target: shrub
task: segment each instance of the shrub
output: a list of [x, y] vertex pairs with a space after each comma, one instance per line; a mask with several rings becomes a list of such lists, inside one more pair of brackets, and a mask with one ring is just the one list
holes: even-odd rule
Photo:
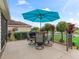
[[27, 32], [15, 32], [15, 34], [14, 35], [17, 40], [27, 39]]

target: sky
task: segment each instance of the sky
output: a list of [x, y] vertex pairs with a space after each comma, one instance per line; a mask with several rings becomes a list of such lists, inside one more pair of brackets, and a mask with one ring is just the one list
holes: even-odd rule
[[[51, 24], [56, 25], [58, 22], [63, 21], [69, 22], [75, 24], [75, 26], [79, 27], [79, 0], [10, 0], [6, 1], [8, 2], [9, 9], [12, 21], [13, 20], [20, 21], [25, 23], [28, 24], [32, 25], [33, 26], [39, 26], [40, 24], [39, 23], [35, 23], [24, 19], [22, 15], [23, 13], [28, 12], [35, 9], [40, 9], [50, 11], [58, 12], [60, 17], [61, 18], [57, 20], [52, 22], [48, 22]], [[46, 23], [42, 23], [42, 27], [44, 24]]]

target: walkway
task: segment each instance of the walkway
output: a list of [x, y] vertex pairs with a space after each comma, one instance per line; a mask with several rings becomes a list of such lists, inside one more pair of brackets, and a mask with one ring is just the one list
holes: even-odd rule
[[33, 46], [29, 46], [26, 40], [22, 40], [20, 41], [8, 42], [5, 49], [1, 59], [79, 59], [79, 51], [74, 49], [73, 50], [69, 50], [67, 53], [65, 50], [65, 46], [63, 46], [59, 44], [55, 43], [52, 47], [45, 47], [45, 49], [41, 50], [36, 50]]

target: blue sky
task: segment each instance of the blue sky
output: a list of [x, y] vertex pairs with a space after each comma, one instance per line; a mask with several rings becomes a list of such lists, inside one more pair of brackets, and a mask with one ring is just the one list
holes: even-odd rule
[[[58, 12], [60, 16], [60, 19], [53, 22], [49, 22], [52, 24], [56, 25], [58, 22], [63, 21], [70, 22], [75, 24], [77, 24], [75, 25], [79, 27], [79, 22], [78, 24], [79, 20], [79, 0], [8, 0], [8, 4], [10, 12], [11, 18], [12, 20], [21, 21], [25, 23], [29, 24], [33, 26], [39, 26], [39, 23], [34, 23], [30, 21], [24, 20], [22, 14], [23, 13], [36, 9], [41, 9], [45, 10]], [[43, 26], [45, 23], [42, 23]]]

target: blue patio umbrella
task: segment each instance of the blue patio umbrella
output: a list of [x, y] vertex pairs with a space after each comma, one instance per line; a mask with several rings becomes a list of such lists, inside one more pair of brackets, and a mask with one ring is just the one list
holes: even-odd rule
[[47, 11], [39, 9], [35, 9], [37, 10], [33, 10], [29, 12], [27, 12], [22, 14], [24, 18], [24, 19], [34, 22], [40, 22], [40, 29], [41, 27], [41, 23], [44, 22], [49, 22], [54, 21], [60, 18], [58, 12]]

